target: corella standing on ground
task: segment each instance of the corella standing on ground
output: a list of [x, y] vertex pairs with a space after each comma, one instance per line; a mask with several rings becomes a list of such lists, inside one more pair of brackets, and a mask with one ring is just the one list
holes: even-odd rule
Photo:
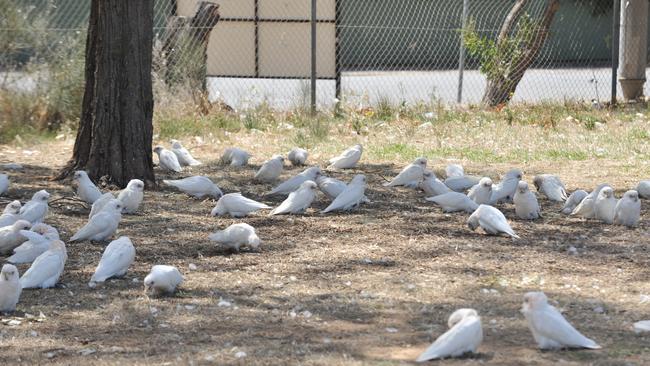
[[561, 210], [562, 213], [568, 215], [572, 213], [575, 208], [579, 205], [584, 198], [588, 196], [588, 192], [581, 190], [576, 190], [569, 196]]
[[95, 271], [89, 283], [89, 287], [95, 287], [99, 283], [104, 282], [108, 279], [114, 277], [121, 277], [125, 275], [128, 269], [133, 262], [135, 258], [136, 251], [130, 239], [126, 236], [122, 236], [112, 242], [107, 246]]
[[11, 264], [4, 264], [0, 272], [0, 312], [12, 312], [16, 310], [16, 306], [19, 300], [22, 290], [22, 286], [20, 285], [18, 268]]
[[89, 218], [91, 218], [98, 213], [104, 208], [107, 203], [116, 198], [111, 192], [106, 192], [108, 193], [105, 193], [97, 200], [92, 204], [91, 209], [89, 214]]
[[423, 177], [427, 164], [427, 159], [423, 157], [419, 157], [412, 163], [407, 166], [395, 177], [391, 181], [384, 184], [384, 186], [388, 187], [401, 186], [405, 186], [411, 188], [417, 187], [424, 177]]
[[597, 197], [595, 202], [594, 209], [595, 218], [603, 222], [608, 224], [612, 224], [614, 220], [615, 210], [617, 201], [614, 195], [613, 187], [604, 187], [599, 193]]
[[280, 184], [271, 191], [266, 195], [283, 194], [288, 194], [298, 189], [301, 184], [307, 180], [316, 181], [321, 174], [321, 169], [317, 166], [308, 168], [302, 172]]
[[468, 213], [472, 213], [478, 208], [478, 204], [473, 201], [466, 195], [462, 193], [456, 192], [449, 192], [443, 194], [432, 197], [427, 197], [426, 200], [432, 202], [433, 202], [441, 207], [445, 213], [464, 211]]
[[308, 157], [308, 154], [307, 150], [298, 147], [294, 147], [288, 154], [287, 157], [291, 164], [295, 166], [300, 166], [305, 165]]
[[513, 199], [515, 206], [515, 212], [518, 218], [526, 220], [533, 220], [541, 217], [541, 210], [537, 199], [534, 194], [529, 189], [528, 184], [524, 181], [519, 181], [518, 186]]
[[646, 199], [650, 199], [650, 180], [644, 180], [646, 181], [642, 181], [638, 184], [636, 189], [639, 195], [639, 197]]
[[10, 253], [13, 249], [17, 247], [27, 240], [27, 238], [21, 234], [21, 230], [30, 230], [31, 225], [28, 221], [24, 220], [18, 220], [11, 225], [0, 228], [0, 254]]
[[96, 200], [100, 198], [102, 194], [100, 190], [97, 187], [90, 179], [85, 171], [79, 170], [81, 171], [75, 171], [74, 175], [73, 180], [77, 185], [77, 196], [82, 200], [89, 204], [93, 204]]
[[144, 196], [144, 184], [141, 180], [137, 179], [131, 179], [128, 184], [126, 188], [119, 193], [117, 199], [122, 202], [122, 212], [127, 214], [131, 214], [135, 213], [138, 209], [143, 200]]
[[[318, 187], [330, 200], [334, 200], [338, 195], [344, 191], [347, 186], [348, 185], [344, 182], [335, 178], [319, 175], [316, 181]], [[370, 203], [370, 201], [364, 194], [364, 198], [362, 199], [362, 203]]]
[[221, 197], [223, 194], [219, 187], [215, 184], [207, 176], [194, 176], [177, 180], [163, 180], [164, 184], [174, 187], [189, 195], [200, 199], [206, 196], [217, 198]]
[[98, 213], [89, 219], [88, 223], [84, 226], [71, 237], [70, 241], [88, 240], [97, 241], [104, 241], [111, 237], [117, 229], [121, 219], [122, 205], [121, 201], [114, 199], [106, 204], [104, 208]]
[[19, 200], [14, 200], [6, 205], [3, 211], [2, 215], [0, 215], [0, 228], [11, 225], [20, 219], [19, 212], [21, 208], [21, 204]]
[[501, 202], [512, 202], [515, 193], [517, 189], [518, 183], [522, 178], [523, 174], [521, 170], [517, 169], [512, 169], [506, 173], [503, 179], [497, 186], [493, 188], [492, 195], [490, 200], [490, 204], [495, 204]]
[[45, 252], [35, 259], [31, 266], [23, 275], [20, 280], [22, 288], [50, 288], [56, 285], [64, 269], [65, 264], [67, 260], [67, 253], [65, 244], [61, 240], [56, 240], [50, 243], [50, 248]]
[[560, 202], [564, 202], [567, 198], [566, 190], [563, 182], [557, 176], [549, 174], [542, 174], [534, 177], [533, 182], [538, 192], [545, 195], [549, 200]]
[[488, 204], [491, 198], [493, 182], [489, 177], [482, 177], [479, 183], [471, 188], [470, 189], [467, 195], [468, 197], [478, 204]]
[[161, 169], [174, 172], [181, 172], [182, 170], [181, 166], [176, 155], [172, 151], [168, 150], [161, 146], [156, 146], [153, 151], [158, 155], [159, 165]]
[[315, 198], [318, 185], [314, 182], [309, 180], [302, 183], [300, 187], [295, 191], [289, 194], [288, 198], [284, 201], [276, 208], [271, 211], [269, 215], [292, 214], [301, 214], [305, 212], [307, 208], [309, 208]]
[[1, 195], [5, 194], [8, 190], [10, 183], [9, 178], [7, 174], [0, 174], [0, 195]]
[[222, 155], [220, 160], [222, 164], [229, 165], [235, 167], [239, 167], [247, 165], [248, 161], [251, 156], [248, 152], [239, 148], [234, 147], [232, 148], [227, 148]]
[[466, 353], [475, 353], [482, 342], [483, 336], [481, 321], [475, 309], [458, 309], [448, 318], [448, 326], [450, 329], [439, 337], [416, 359], [416, 362], [420, 362], [451, 357], [459, 357]]
[[616, 204], [615, 209], [614, 223], [618, 225], [622, 225], [630, 227], [637, 227], [640, 217], [641, 203], [638, 196], [638, 192], [634, 190], [628, 190]]
[[466, 175], [464, 176], [453, 176], [445, 178], [444, 184], [452, 190], [456, 192], [463, 192], [468, 189], [469, 189], [478, 184], [481, 178], [479, 177]]
[[540, 349], [584, 348], [593, 349], [600, 349], [601, 347], [594, 341], [584, 336], [573, 327], [562, 315], [556, 308], [548, 304], [548, 300], [546, 296], [543, 292], [529, 292], [524, 295], [524, 300], [521, 311], [525, 317], [532, 334]]
[[319, 188], [330, 200], [334, 200], [340, 193], [344, 191], [347, 186], [348, 185], [344, 182], [335, 178], [329, 177], [321, 175], [315, 180]]
[[176, 267], [167, 265], [154, 265], [144, 280], [144, 285], [145, 293], [149, 296], [155, 296], [170, 295], [174, 293], [179, 285], [183, 282], [183, 277], [179, 270]]
[[365, 195], [364, 196], [366, 185], [366, 176], [359, 174], [354, 176], [350, 183], [346, 187], [344, 191], [340, 193], [328, 207], [324, 209], [321, 213], [325, 213], [339, 210], [344, 211], [348, 211], [359, 206], [361, 202], [363, 202]]
[[359, 161], [362, 155], [363, 151], [362, 145], [358, 144], [347, 149], [338, 156], [333, 158], [329, 160], [330, 166], [329, 164], [328, 168], [341, 169], [350, 169], [355, 167]]
[[9, 262], [15, 264], [31, 263], [40, 255], [49, 249], [51, 242], [60, 239], [58, 231], [53, 227], [44, 223], [40, 223], [32, 226], [31, 230], [21, 230], [20, 234], [29, 240], [24, 242], [13, 250], [13, 255], [6, 260]]
[[31, 200], [21, 207], [19, 213], [22, 219], [26, 220], [34, 224], [42, 222], [47, 214], [49, 209], [48, 202], [50, 195], [47, 191], [43, 190], [37, 192], [33, 195]]
[[172, 139], [170, 142], [172, 147], [171, 151], [176, 155], [178, 161], [181, 166], [196, 166], [201, 164], [201, 162], [193, 158], [190, 152], [184, 147], [182, 145], [180, 141]]
[[519, 239], [509, 224], [506, 218], [500, 210], [492, 206], [481, 204], [467, 220], [468, 227], [473, 231], [480, 226], [487, 234], [496, 235], [503, 233], [513, 238]]
[[242, 196], [241, 193], [230, 193], [221, 197], [211, 212], [211, 216], [220, 216], [229, 215], [233, 217], [242, 217], [246, 216], [250, 213], [255, 212], [261, 209], [270, 209], [271, 207], [267, 205]]
[[611, 187], [607, 184], [599, 184], [593, 191], [583, 198], [580, 202], [574, 209], [570, 214], [580, 216], [587, 219], [595, 217], [595, 203], [599, 194], [602, 189], [606, 187]]
[[445, 169], [446, 176], [447, 178], [452, 177], [461, 177], [465, 176], [464, 169], [460, 164], [448, 164]]
[[451, 189], [438, 179], [433, 171], [429, 170], [425, 170], [423, 174], [423, 180], [419, 183], [419, 188], [423, 190], [427, 196], [431, 196], [429, 197], [440, 195], [451, 191]]
[[257, 250], [261, 242], [253, 227], [245, 223], [240, 223], [236, 224], [233, 224], [224, 230], [221, 230], [209, 235], [209, 239], [225, 246], [229, 249], [239, 253], [240, 247], [247, 247], [253, 250]]
[[261, 182], [273, 182], [277, 180], [281, 174], [283, 170], [284, 164], [284, 158], [280, 155], [274, 155], [271, 159], [267, 160], [260, 168], [255, 175], [254, 179]]

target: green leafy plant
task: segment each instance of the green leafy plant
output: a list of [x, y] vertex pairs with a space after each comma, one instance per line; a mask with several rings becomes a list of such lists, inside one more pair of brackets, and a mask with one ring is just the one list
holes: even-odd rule
[[508, 36], [501, 42], [481, 34], [476, 29], [476, 24], [475, 20], [470, 20], [467, 27], [462, 30], [462, 35], [464, 44], [469, 54], [477, 59], [479, 63], [479, 71], [485, 75], [489, 81], [508, 80], [513, 73], [513, 69], [525, 55], [524, 50], [534, 39], [538, 22], [533, 21], [528, 13], [524, 13], [518, 22], [518, 26], [512, 35]]

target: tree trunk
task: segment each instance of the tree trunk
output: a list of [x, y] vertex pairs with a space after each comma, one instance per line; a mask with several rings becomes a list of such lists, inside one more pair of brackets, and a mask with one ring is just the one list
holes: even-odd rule
[[176, 16], [174, 8], [172, 15], [169, 19], [163, 39], [162, 53], [165, 66], [164, 72], [166, 85], [173, 85], [187, 81], [191, 88], [200, 90], [201, 94], [207, 92], [206, 80], [207, 50], [210, 34], [220, 19], [219, 5], [209, 1], [201, 1], [195, 15], [190, 18]]
[[63, 179], [76, 170], [86, 170], [91, 178], [95, 180], [102, 178], [123, 188], [131, 179], [141, 179], [148, 185], [154, 184], [152, 153], [152, 127], [153, 101], [151, 76], [153, 25], [153, 0], [93, 0], [92, 4], [86, 45], [85, 92], [82, 105], [82, 112], [72, 158], [60, 173], [58, 179]]
[[[510, 73], [507, 75], [501, 75], [493, 80], [488, 80], [486, 90], [481, 103], [492, 107], [509, 102], [526, 71], [534, 61], [545, 42], [548, 36], [550, 26], [555, 15], [560, 5], [559, 0], [547, 0], [546, 8], [542, 17], [536, 26], [531, 42], [524, 45], [523, 55], [514, 62], [506, 60], [506, 62], [513, 62], [509, 67]], [[498, 46], [502, 45], [510, 35], [512, 30], [517, 22], [527, 0], [518, 0], [515, 4], [506, 18], [501, 28], [497, 42]]]

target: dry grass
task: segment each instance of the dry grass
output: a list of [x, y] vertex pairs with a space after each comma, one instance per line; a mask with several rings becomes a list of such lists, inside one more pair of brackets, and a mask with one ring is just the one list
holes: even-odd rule
[[[457, 307], [474, 307], [482, 315], [485, 337], [479, 356], [437, 364], [547, 365], [562, 364], [650, 364], [649, 335], [636, 335], [630, 329], [632, 322], [650, 318], [648, 304], [640, 302], [642, 294], [649, 294], [650, 204], [644, 200], [641, 227], [632, 230], [559, 215], [559, 205], [541, 199], [544, 218], [534, 223], [512, 220], [513, 227], [523, 239], [518, 241], [468, 231], [465, 214], [443, 214], [414, 190], [382, 188], [383, 176], [395, 175], [402, 165], [418, 155], [427, 155], [436, 171], [452, 160], [461, 162], [469, 172], [497, 176], [512, 166], [523, 167], [527, 181], [540, 172], [558, 172], [572, 191], [606, 181], [616, 186], [617, 196], [650, 173], [646, 115], [631, 114], [610, 116], [603, 125], [589, 129], [582, 123], [559, 118], [555, 127], [509, 122], [504, 118], [489, 119], [476, 112], [476, 120], [435, 119], [430, 127], [418, 127], [422, 122], [397, 118], [385, 123], [366, 124], [359, 135], [349, 133], [353, 119], [324, 119], [318, 128], [308, 123], [289, 129], [290, 117], [262, 130], [245, 129], [201, 133], [203, 145], [188, 136], [185, 143], [205, 165], [181, 175], [204, 174], [214, 179], [226, 192], [240, 191], [249, 197], [275, 205], [282, 199], [262, 197], [271, 186], [251, 183], [254, 170], [273, 153], [285, 152], [299, 140], [310, 148], [310, 162], [319, 163], [343, 147], [360, 141], [367, 149], [360, 168], [369, 178], [368, 196], [373, 202], [350, 214], [321, 215], [316, 212], [328, 204], [322, 195], [306, 216], [270, 218], [261, 213], [242, 220], [207, 216], [214, 202], [194, 200], [167, 188], [146, 191], [142, 213], [124, 217], [118, 234], [130, 236], [138, 249], [136, 262], [124, 280], [112, 280], [94, 291], [86, 285], [104, 247], [86, 242], [69, 244], [69, 258], [60, 288], [24, 292], [18, 310], [48, 317], [42, 322], [23, 321], [19, 326], [0, 325], [2, 363], [105, 364], [225, 364], [386, 365], [409, 364], [434, 338], [445, 330], [446, 318]], [[600, 351], [538, 352], [519, 310], [524, 291], [543, 290], [556, 301], [572, 324], [604, 346]], [[55, 197], [73, 195], [67, 183], [47, 182], [46, 178], [70, 156], [72, 139], [28, 147], [16, 145], [0, 147], [0, 160], [24, 162], [26, 170], [12, 174], [13, 186], [8, 197], [26, 200], [36, 190], [46, 187]], [[206, 239], [210, 232], [241, 220], [255, 226], [264, 243], [258, 253], [225, 254]], [[152, 264], [168, 263], [179, 267], [187, 279], [176, 297], [148, 300], [143, 294], [141, 281]], [[87, 209], [59, 200], [47, 220], [67, 238], [86, 221]], [[245, 147], [253, 153], [252, 166], [238, 170], [216, 165], [222, 148], [235, 145]], [[506, 204], [500, 208], [512, 219], [514, 208]], [[347, 180], [356, 172], [332, 173]], [[282, 177], [293, 175], [300, 169], [288, 168]], [[568, 255], [569, 246], [577, 247], [578, 255]], [[158, 180], [170, 176], [157, 170]], [[245, 351], [246, 357], [238, 359], [236, 353]], [[95, 353], [82, 356], [84, 349]]]

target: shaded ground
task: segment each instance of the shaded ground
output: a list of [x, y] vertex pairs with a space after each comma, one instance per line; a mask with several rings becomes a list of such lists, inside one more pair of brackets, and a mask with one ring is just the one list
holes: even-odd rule
[[[637, 335], [630, 329], [633, 322], [650, 318], [650, 303], [641, 295], [649, 295], [650, 202], [644, 200], [640, 228], [630, 229], [565, 217], [556, 212], [561, 206], [542, 199], [544, 218], [533, 223], [514, 220], [513, 206], [501, 206], [521, 240], [487, 236], [467, 229], [465, 214], [444, 214], [413, 190], [382, 188], [383, 177], [398, 173], [400, 166], [364, 163], [359, 170], [368, 174], [370, 204], [351, 214], [319, 215], [316, 210], [328, 205], [322, 194], [306, 216], [267, 217], [263, 212], [241, 220], [208, 217], [214, 201], [195, 200], [168, 188], [147, 191], [141, 213], [123, 218], [118, 234], [130, 236], [137, 249], [136, 261], [124, 280], [111, 280], [94, 290], [86, 286], [105, 246], [86, 242], [69, 244], [69, 259], [59, 289], [24, 291], [18, 308], [21, 312], [46, 315], [42, 322], [23, 320], [18, 326], [0, 325], [0, 361], [4, 364], [127, 364], [296, 364], [315, 365], [408, 364], [444, 330], [447, 316], [458, 307], [474, 307], [482, 315], [485, 337], [479, 356], [437, 364], [546, 365], [558, 364], [637, 365], [650, 364], [650, 335]], [[524, 292], [532, 290], [544, 290], [578, 329], [604, 347], [600, 351], [539, 352], [519, 310]], [[10, 174], [14, 183], [8, 198], [26, 201], [35, 190], [46, 188], [56, 197], [73, 195], [68, 185], [44, 180], [70, 155], [69, 143], [55, 143], [30, 149], [3, 147], [0, 160], [25, 162], [25, 170]], [[615, 185], [617, 197], [641, 178], [639, 171], [626, 168], [618, 161], [600, 160], [520, 163], [530, 183], [534, 174], [549, 171], [560, 173], [570, 189], [589, 189], [603, 180]], [[199, 159], [209, 163], [182, 175], [207, 174], [227, 192], [239, 191], [251, 198], [275, 205], [283, 199], [262, 197], [271, 187], [249, 182], [258, 165], [236, 170], [215, 165], [223, 145], [193, 149]], [[256, 228], [263, 243], [258, 253], [226, 254], [206, 239], [209, 233], [235, 222], [247, 222]], [[176, 264], [186, 278], [180, 292], [172, 298], [148, 299], [142, 293], [142, 280], [153, 264]], [[60, 229], [64, 240], [86, 222], [87, 210], [72, 202], [63, 200], [54, 203], [46, 221]], [[495, 164], [488, 167], [465, 161], [469, 173], [503, 174], [512, 164]], [[253, 164], [260, 164], [276, 140], [265, 146], [253, 145]], [[310, 159], [323, 163], [325, 153], [316, 152]], [[332, 174], [346, 180], [359, 171]], [[231, 143], [242, 144], [260, 138], [252, 136]], [[300, 169], [287, 168], [282, 177], [294, 175]], [[445, 160], [434, 160], [435, 169], [444, 168]], [[577, 255], [567, 253], [570, 246], [577, 248]], [[158, 180], [170, 176], [157, 170]]]

